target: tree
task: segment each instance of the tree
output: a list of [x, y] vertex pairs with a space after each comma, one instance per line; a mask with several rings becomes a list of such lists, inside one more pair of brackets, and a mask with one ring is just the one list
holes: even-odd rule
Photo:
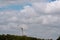
[[60, 36], [56, 39], [59, 40], [60, 40]]

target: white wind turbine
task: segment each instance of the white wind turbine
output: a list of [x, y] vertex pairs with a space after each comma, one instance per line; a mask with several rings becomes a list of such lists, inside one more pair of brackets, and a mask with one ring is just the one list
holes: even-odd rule
[[24, 30], [23, 32], [24, 28], [22, 26], [18, 25], [17, 24], [19, 30], [20, 28], [21, 30], [22, 35], [21, 33], [22, 37], [24, 34]]
[[22, 35], [23, 37], [24, 33], [24, 29], [25, 28], [21, 27]]
[[19, 25], [16, 26], [19, 26], [21, 30], [22, 36], [26, 35], [25, 34], [24, 30], [25, 30], [29, 27], [27, 25], [23, 24]]

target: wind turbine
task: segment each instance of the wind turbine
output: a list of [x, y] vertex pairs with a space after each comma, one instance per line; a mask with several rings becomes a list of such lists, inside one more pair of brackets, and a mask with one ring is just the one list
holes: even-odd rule
[[22, 35], [23, 37], [24, 33], [24, 29], [25, 28], [21, 27]]
[[[22, 27], [20, 27], [22, 35], [23, 37], [24, 34], [24, 30], [23, 32], [24, 28]], [[19, 25], [20, 24], [16, 25], [19, 26]]]

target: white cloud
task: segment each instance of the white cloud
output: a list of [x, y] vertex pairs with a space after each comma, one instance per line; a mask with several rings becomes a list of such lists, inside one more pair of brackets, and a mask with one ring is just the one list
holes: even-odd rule
[[28, 25], [24, 24], [18, 25], [21, 27], [19, 28], [28, 29]]
[[14, 17], [9, 18], [8, 21], [18, 21], [18, 18], [13, 16]]
[[25, 4], [29, 2], [32, 2], [30, 3], [35, 2], [46, 2], [48, 0], [0, 0], [0, 6], [5, 6], [11, 4]]
[[42, 24], [52, 24], [58, 21], [59, 19], [59, 17], [58, 16], [46, 15], [48, 16], [43, 16], [41, 17], [43, 21], [42, 20]]
[[36, 3], [32, 3], [32, 7], [39, 13], [44, 13], [44, 12], [46, 8], [47, 3], [43, 3], [37, 2]]
[[23, 10], [20, 11], [21, 15], [28, 17], [34, 17], [38, 15], [38, 13], [37, 15], [35, 11], [32, 7], [28, 6], [25, 6]]
[[[23, 21], [25, 23], [26, 21], [27, 23], [40, 23], [40, 24], [51, 24], [51, 23], [57, 22], [59, 20], [59, 16], [53, 15], [51, 13], [50, 15], [45, 14], [46, 4], [43, 3], [33, 3], [33, 6], [32, 7], [31, 6], [25, 6], [24, 9], [21, 10], [20, 12], [18, 13], [18, 11], [7, 11], [7, 12], [2, 13], [2, 15], [4, 15], [3, 17], [5, 17], [5, 19], [6, 21], [9, 21], [11, 22], [15, 20], [15, 22], [19, 20], [19, 21]], [[47, 9], [50, 9], [47, 7]], [[17, 16], [16, 13], [17, 13]], [[41, 14], [43, 14], [41, 15]], [[53, 2], [54, 3], [54, 2]], [[49, 4], [49, 3], [48, 3]], [[42, 8], [43, 7], [43, 8]], [[54, 8], [54, 7], [53, 7]], [[58, 8], [58, 7], [57, 8]], [[52, 10], [52, 9], [51, 9]], [[38, 11], [38, 12], [37, 12]], [[55, 11], [56, 12], [56, 11]], [[41, 13], [40, 13], [41, 12]], [[50, 13], [50, 12], [49, 12]], [[45, 15], [44, 14], [45, 14]], [[7, 16], [6, 15], [7, 15]], [[4, 19], [4, 18], [3, 19]]]
[[56, 0], [56, 1], [60, 1], [60, 0]]
[[8, 30], [9, 28], [10, 27], [6, 27], [6, 25], [0, 25], [0, 30]]
[[60, 8], [60, 1], [55, 1], [47, 4], [46, 13], [53, 13], [51, 14], [55, 13], [59, 13], [60, 11], [59, 12]]
[[[56, 16], [48, 15], [45, 15], [37, 17], [26, 19], [21, 20], [26, 23], [38, 24], [54, 24], [58, 22], [58, 20], [60, 20], [60, 17]], [[59, 22], [60, 22], [60, 21], [59, 21]]]
[[[38, 30], [39, 30], [39, 32], [41, 32], [40, 34], [42, 34], [43, 35], [44, 34], [44, 36], [43, 37], [47, 36], [48, 37], [48, 36], [52, 36], [53, 34], [60, 34], [60, 32], [59, 31], [60, 29], [59, 29], [60, 27], [59, 26], [60, 26], [60, 15], [58, 13], [60, 13], [59, 9], [60, 10], [60, 6], [59, 5], [60, 4], [60, 1], [55, 1], [50, 3], [42, 3], [42, 1], [44, 1], [44, 0], [41, 0], [41, 3], [35, 1], [40, 1], [40, 0], [31, 0], [32, 1], [32, 6], [24, 6], [24, 8], [21, 10], [20, 11], [16, 11], [16, 10], [7, 10], [7, 11], [2, 11], [2, 12], [0, 12], [0, 30], [3, 30], [3, 31], [9, 31], [10, 32], [10, 29], [11, 31], [17, 32], [17, 30], [19, 30], [20, 29], [20, 27], [23, 27], [24, 29], [27, 29], [30, 34], [29, 30], [31, 30], [32, 29], [32, 31], [38, 33]], [[18, 3], [20, 2], [20, 0], [17, 1], [17, 2], [13, 0], [13, 1], [9, 1], [7, 3], [6, 6], [7, 4], [9, 5], [10, 4], [12, 3], [12, 4], [15, 4], [15, 2]], [[4, 1], [3, 6], [4, 6], [6, 1]], [[30, 29], [29, 26], [32, 26], [32, 28]], [[28, 2], [29, 0], [27, 0]], [[17, 26], [19, 24], [19, 26]], [[50, 14], [47, 14], [50, 13]], [[25, 1], [26, 2], [26, 0]], [[8, 3], [10, 3], [8, 4]], [[53, 13], [55, 13], [53, 14]], [[59, 24], [57, 25], [57, 24]], [[47, 27], [47, 26], [49, 26]], [[48, 27], [50, 27], [48, 28]], [[36, 29], [34, 30], [34, 29]], [[35, 30], [37, 30], [35, 31]], [[46, 31], [48, 31], [46, 32]], [[48, 35], [48, 34], [50, 34]], [[38, 36], [40, 36], [38, 35]], [[22, 0], [21, 0], [22, 1]], [[34, 2], [33, 2], [34, 1]], [[30, 24], [29, 24], [30, 23]], [[56, 24], [56, 25], [55, 24]], [[42, 26], [41, 26], [42, 25]], [[36, 28], [35, 27], [36, 27]], [[29, 28], [29, 29], [28, 28]], [[36, 31], [37, 31], [37, 32]], [[44, 32], [45, 32], [45, 33]], [[18, 33], [17, 33], [18, 34]], [[33, 35], [33, 34], [32, 34]]]

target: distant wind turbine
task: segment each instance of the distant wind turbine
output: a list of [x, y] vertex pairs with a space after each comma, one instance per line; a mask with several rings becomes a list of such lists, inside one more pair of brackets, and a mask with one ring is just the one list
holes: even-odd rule
[[23, 27], [21, 27], [22, 35], [23, 37], [24, 34]]
[[[23, 37], [24, 34], [24, 30], [23, 32], [24, 28], [22, 27], [20, 27], [22, 35]], [[19, 26], [18, 24], [17, 26]]]

